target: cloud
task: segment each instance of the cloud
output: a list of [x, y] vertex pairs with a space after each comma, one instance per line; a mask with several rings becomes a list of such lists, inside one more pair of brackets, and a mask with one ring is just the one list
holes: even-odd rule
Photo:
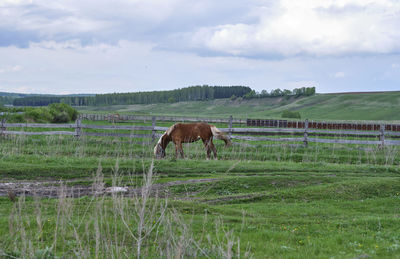
[[0, 17], [2, 17], [2, 22], [0, 25], [0, 35], [10, 35], [6, 37], [0, 37], [0, 45], [3, 46], [15, 45], [21, 47], [26, 47], [29, 41], [39, 42], [44, 40], [51, 41], [64, 41], [74, 39], [80, 39], [82, 43], [91, 44], [94, 42], [111, 42], [116, 43], [120, 40], [127, 39], [136, 39], [153, 37], [154, 31], [158, 26], [162, 26], [164, 21], [171, 17], [174, 17], [173, 13], [180, 9], [185, 1], [181, 0], [116, 0], [111, 2], [107, 0], [88, 1], [72, 0], [63, 0], [57, 1], [39, 0], [35, 1], [23, 0], [8, 0], [0, 3]]
[[23, 67], [19, 65], [15, 65], [13, 66], [8, 66], [1, 68], [0, 66], [0, 74], [7, 73], [12, 73], [21, 71], [23, 68]]
[[279, 5], [266, 7], [264, 11], [258, 13], [259, 22], [251, 24], [228, 24], [201, 28], [194, 33], [193, 38], [196, 47], [202, 46], [212, 51], [233, 55], [246, 56], [280, 55], [286, 57], [301, 55], [316, 56], [336, 56], [358, 54], [386, 54], [400, 51], [400, 5], [399, 1], [381, 0], [372, 1], [350, 0], [335, 1], [303, 0], [296, 1], [286, 0], [281, 0]]
[[334, 56], [399, 53], [400, 51], [400, 4], [397, 0], [284, 0], [274, 1], [270, 0], [236, 1], [154, 0], [114, 0], [111, 5], [109, 0], [86, 1], [76, 0], [51, 1], [47, 0], [2, 0], [0, 4], [0, 16], [2, 20], [0, 27], [0, 46], [11, 46], [27, 47], [32, 42], [52, 41], [59, 42], [78, 40], [84, 45], [88, 45], [100, 43], [115, 44], [122, 40], [151, 42], [159, 49], [178, 51], [189, 51], [202, 55], [228, 55], [257, 58], [284, 58], [298, 56]]
[[115, 0], [111, 2], [107, 0], [86, 1], [76, 0], [62, 0], [58, 1], [40, 0], [8, 0], [0, 2], [0, 16], [2, 20], [0, 27], [0, 46], [10, 46], [27, 47], [30, 42], [52, 41], [61, 42], [78, 39], [84, 44], [95, 44], [99, 42], [110, 44], [117, 44], [120, 40], [141, 41], [153, 41], [159, 48], [168, 47], [178, 51], [185, 50], [187, 42], [178, 44], [176, 35], [194, 32], [198, 27], [215, 26], [226, 23], [251, 21], [255, 17], [249, 13], [255, 8], [246, 1], [237, 1], [233, 2], [226, 0], [217, 1], [209, 0], [200, 1], [190, 0]]
[[[8, 92], [12, 91], [14, 93], [38, 93], [36, 89], [26, 86], [18, 86], [14, 87], [11, 89], [8, 87], [4, 87], [0, 85], [0, 91]], [[44, 91], [43, 93], [45, 93]]]
[[[317, 86], [317, 92], [325, 92], [353, 90], [378, 90], [384, 87], [389, 90], [398, 89], [400, 78], [398, 70], [400, 42], [400, 2], [393, 0], [253, 0], [249, 1], [209, 0], [83, 0], [0, 0], [0, 87], [9, 91], [17, 90], [41, 93], [80, 93], [123, 92], [170, 89], [199, 84], [232, 85], [248, 85], [256, 90], [282, 88], [296, 88], [306, 86]], [[341, 78], [339, 87], [335, 78]]]
[[334, 74], [333, 75], [334, 78], [341, 78], [345, 77], [345, 73], [341, 71], [342, 72], [337, 72]]

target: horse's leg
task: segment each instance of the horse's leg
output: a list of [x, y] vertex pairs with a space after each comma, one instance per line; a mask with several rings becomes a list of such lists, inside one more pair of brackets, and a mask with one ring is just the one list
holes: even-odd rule
[[210, 159], [211, 151], [209, 143], [210, 142], [204, 139], [202, 139], [204, 145], [206, 149], [207, 155], [207, 159]]
[[175, 145], [175, 156], [177, 160], [178, 156], [178, 153], [179, 149], [178, 151], [179, 147], [179, 144], [178, 143], [174, 143]]
[[185, 158], [184, 154], [183, 149], [182, 143], [181, 142], [179, 146], [181, 158]]
[[210, 141], [210, 148], [213, 152], [214, 158], [217, 159], [217, 152], [215, 147], [212, 141], [212, 138]]
[[176, 158], [178, 158], [178, 154], [180, 154], [183, 159], [184, 157], [183, 149], [182, 144], [182, 142], [178, 141], [180, 142], [178, 142], [175, 144], [176, 154]]

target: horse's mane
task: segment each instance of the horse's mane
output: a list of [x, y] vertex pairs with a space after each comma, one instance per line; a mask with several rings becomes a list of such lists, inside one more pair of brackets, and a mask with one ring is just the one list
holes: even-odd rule
[[170, 136], [170, 135], [172, 132], [176, 127], [177, 123], [173, 125], [165, 131], [163, 135], [161, 135], [157, 143], [158, 144], [160, 145], [162, 140], [164, 136]]
[[168, 129], [167, 130], [165, 133], [166, 134], [169, 136], [176, 127], [176, 125], [179, 123], [177, 123], [173, 125]]

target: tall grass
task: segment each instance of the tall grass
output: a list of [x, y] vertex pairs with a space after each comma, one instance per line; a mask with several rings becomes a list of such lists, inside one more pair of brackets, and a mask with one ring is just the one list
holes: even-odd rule
[[[191, 220], [171, 204], [166, 193], [158, 193], [154, 186], [155, 176], [152, 163], [146, 173], [143, 174], [139, 190], [124, 196], [124, 193], [112, 192], [110, 197], [105, 192], [101, 165], [97, 171], [92, 184], [94, 196], [77, 199], [73, 199], [73, 194], [68, 192], [64, 184], [60, 185], [57, 199], [41, 199], [37, 197], [31, 198], [22, 195], [14, 205], [9, 216], [8, 225], [8, 235], [2, 238], [2, 245], [0, 249], [0, 255], [6, 258], [152, 258], [237, 258], [243, 256], [250, 259], [251, 253], [248, 247], [240, 247], [240, 237], [225, 227], [223, 222], [220, 218], [215, 224], [215, 231], [211, 233], [204, 231], [201, 236], [195, 235]], [[117, 187], [121, 182], [117, 163], [114, 170], [113, 187]], [[208, 223], [206, 214], [204, 224]], [[137, 181], [132, 178], [132, 184]]]
[[[380, 149], [378, 146], [368, 145], [311, 144], [307, 147], [297, 145], [282, 143], [273, 143], [263, 144], [255, 142], [250, 146], [246, 143], [238, 142], [230, 148], [226, 148], [217, 140], [215, 142], [219, 159], [228, 160], [247, 160], [270, 161], [305, 162], [318, 163], [322, 162], [331, 163], [347, 164], [400, 165], [400, 148], [396, 146], [386, 146]], [[95, 158], [148, 159], [153, 157], [153, 149], [154, 143], [134, 139], [102, 137], [83, 137], [79, 139], [68, 136], [8, 136], [5, 138], [0, 138], [0, 157], [24, 155], [29, 155], [45, 157], [62, 157]], [[206, 152], [202, 142], [197, 142], [183, 145], [186, 159], [201, 160], [206, 159]], [[167, 155], [166, 159], [175, 159], [175, 147], [171, 142], [166, 151]]]

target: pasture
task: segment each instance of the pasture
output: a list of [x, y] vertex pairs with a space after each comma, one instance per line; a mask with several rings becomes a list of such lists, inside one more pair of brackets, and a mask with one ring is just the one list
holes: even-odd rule
[[398, 107], [400, 103], [400, 92], [384, 92], [380, 93], [351, 93], [317, 94], [312, 96], [296, 98], [294, 97], [281, 97], [254, 99], [237, 99], [233, 101], [229, 99], [219, 99], [207, 101], [199, 101], [142, 105], [128, 105], [98, 106], [76, 107], [82, 113], [104, 112], [126, 114], [159, 115], [176, 115], [192, 117], [212, 117], [219, 118], [223, 117], [227, 118], [234, 113], [234, 118], [281, 118], [282, 112], [286, 110], [297, 111], [301, 114], [301, 119], [318, 120], [394, 120], [400, 121], [400, 115], [398, 112]]
[[[175, 159], [173, 144], [168, 146], [166, 159], [152, 161], [154, 143], [148, 144], [139, 139], [85, 136], [78, 139], [72, 136], [10, 136], [0, 137], [0, 256], [7, 258], [19, 257], [56, 258], [70, 257], [121, 258], [139, 254], [144, 258], [176, 258], [189, 257], [212, 258], [397, 258], [400, 253], [400, 159], [398, 146], [389, 146], [382, 149], [371, 145], [349, 145], [313, 143], [307, 147], [265, 141], [252, 145], [235, 145], [225, 149], [222, 141], [215, 141], [219, 159], [207, 161], [203, 146], [200, 142], [184, 145], [186, 159]], [[121, 186], [140, 191], [128, 195], [95, 193], [102, 188]], [[149, 183], [155, 184], [159, 197], [142, 195]], [[6, 193], [12, 185], [19, 196], [12, 203]], [[143, 178], [143, 173], [155, 174], [151, 179]], [[84, 122], [105, 125], [108, 122]]]

